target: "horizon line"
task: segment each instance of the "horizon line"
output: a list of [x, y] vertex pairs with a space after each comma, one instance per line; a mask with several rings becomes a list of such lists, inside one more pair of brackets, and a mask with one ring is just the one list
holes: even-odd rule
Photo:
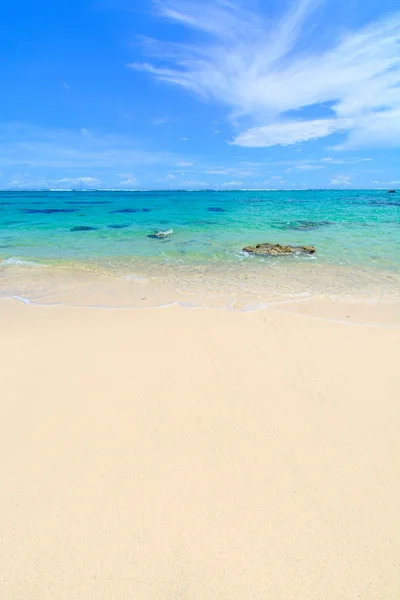
[[33, 192], [49, 192], [54, 193], [58, 192], [67, 193], [108, 192], [134, 192], [138, 193], [145, 192], [204, 192], [208, 191], [219, 192], [242, 192], [246, 191], [257, 192], [264, 191], [277, 192], [288, 191], [286, 192], [301, 191], [380, 191], [392, 189], [398, 190], [397, 188], [383, 187], [370, 188], [370, 187], [351, 188], [347, 187], [317, 188], [230, 188], [226, 189], [214, 188], [137, 188], [128, 189], [124, 188], [99, 188], [93, 189], [89, 188], [85, 189], [59, 189], [39, 188], [35, 189], [29, 188], [23, 188], [19, 189], [11, 188], [0, 188], [0, 193], [5, 192]]

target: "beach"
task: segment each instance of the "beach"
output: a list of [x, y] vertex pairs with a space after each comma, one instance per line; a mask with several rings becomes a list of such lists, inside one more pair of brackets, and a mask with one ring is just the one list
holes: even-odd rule
[[400, 429], [399, 312], [394, 306], [329, 303], [244, 311], [182, 307], [106, 309], [81, 306], [29, 306], [11, 299], [0, 300], [1, 374], [0, 469], [3, 487], [0, 504], [1, 597], [8, 600], [246, 600], [251, 598], [281, 600], [397, 600], [400, 595], [400, 457], [398, 434]]
[[[93, 305], [98, 306], [160, 306], [176, 302], [191, 306], [253, 308], [277, 303], [326, 299], [339, 301], [388, 302], [400, 304], [400, 274], [399, 199], [383, 190], [211, 191], [118, 191], [60, 191], [0, 192], [0, 299], [17, 297], [41, 304], [61, 303]], [[289, 256], [258, 256], [243, 250], [264, 242], [296, 246], [315, 246], [315, 254], [296, 252]]]
[[0, 23], [2, 49], [0, 117], [0, 600], [400, 600], [400, 2], [355, 2], [333, 0], [175, 0], [34, 2], [4, 2]]

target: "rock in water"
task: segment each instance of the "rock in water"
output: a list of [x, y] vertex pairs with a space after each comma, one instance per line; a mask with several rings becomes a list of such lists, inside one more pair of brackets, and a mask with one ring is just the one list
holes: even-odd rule
[[168, 229], [170, 230], [164, 230], [154, 231], [151, 235], [150, 233], [147, 237], [154, 239], [164, 239], [173, 235], [174, 232], [173, 229]]
[[259, 244], [255, 246], [250, 246], [243, 248], [243, 251], [253, 254], [263, 255], [278, 256], [293, 254], [313, 254], [316, 252], [316, 248], [313, 246], [296, 246], [286, 245], [267, 243]]

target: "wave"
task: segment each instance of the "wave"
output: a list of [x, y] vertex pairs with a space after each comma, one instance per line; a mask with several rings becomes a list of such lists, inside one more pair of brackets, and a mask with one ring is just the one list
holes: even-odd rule
[[33, 261], [29, 260], [25, 260], [14, 257], [13, 257], [0, 261], [0, 267], [13, 266], [17, 266], [40, 267], [46, 267], [47, 265]]

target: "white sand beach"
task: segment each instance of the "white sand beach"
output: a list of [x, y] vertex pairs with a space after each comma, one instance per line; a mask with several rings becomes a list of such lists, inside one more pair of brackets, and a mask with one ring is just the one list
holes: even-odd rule
[[9, 300], [0, 302], [1, 346], [1, 377], [0, 466], [2, 489], [0, 508], [1, 599], [14, 600], [322, 600], [397, 600], [400, 596], [400, 372], [399, 368], [400, 328], [345, 324], [272, 310], [238, 313], [221, 310], [170, 308], [114, 310], [58, 307], [31, 307]]

